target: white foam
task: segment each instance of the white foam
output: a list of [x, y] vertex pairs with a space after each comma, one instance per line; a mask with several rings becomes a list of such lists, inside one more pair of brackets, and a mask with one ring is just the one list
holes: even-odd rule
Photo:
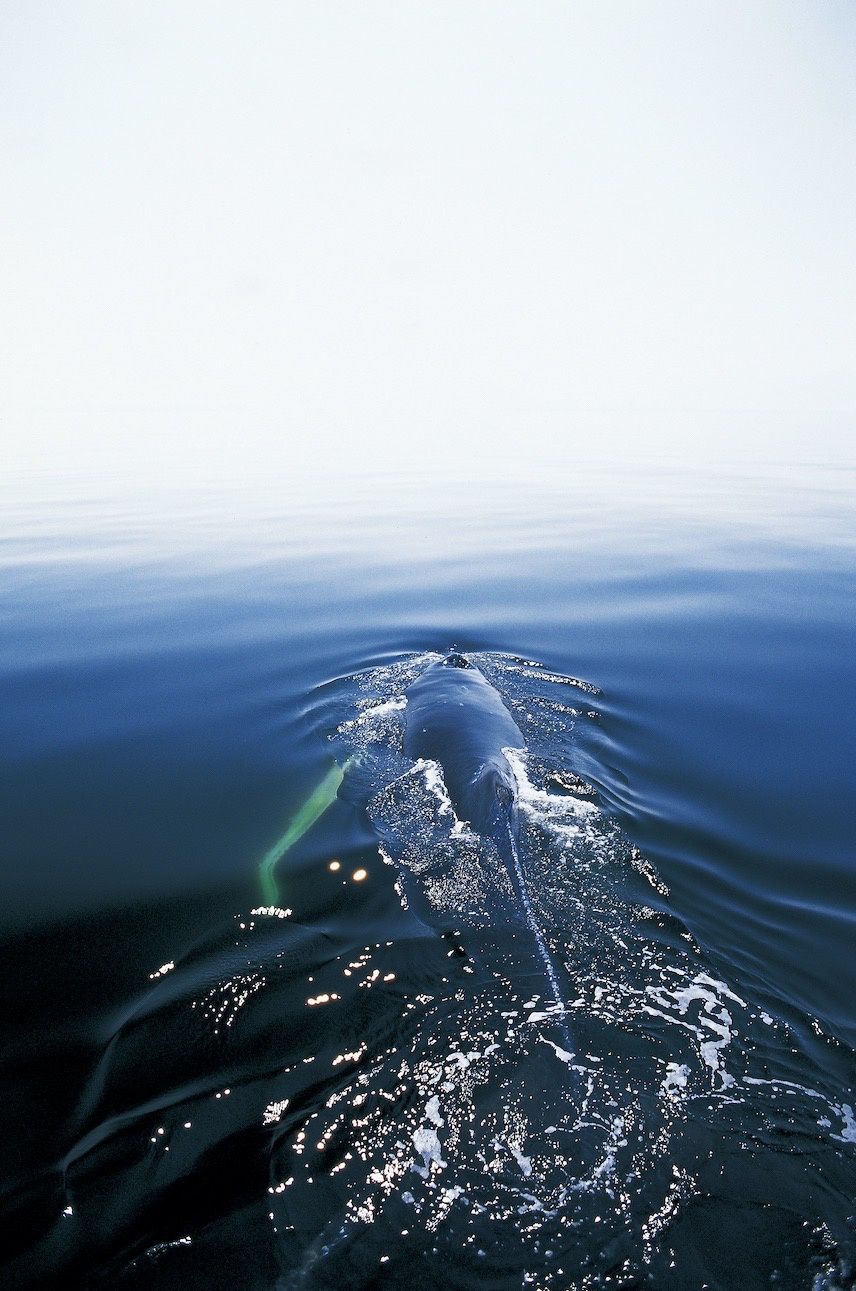
[[503, 752], [516, 779], [518, 806], [523, 816], [550, 833], [563, 848], [575, 845], [582, 839], [591, 839], [596, 831], [598, 822], [602, 821], [602, 813], [595, 802], [569, 794], [552, 794], [535, 786], [528, 777], [526, 751], [504, 748]]
[[666, 1075], [661, 1083], [661, 1090], [668, 1096], [672, 1096], [686, 1087], [690, 1073], [688, 1065], [668, 1062]]
[[433, 759], [418, 759], [405, 773], [405, 777], [410, 776], [421, 777], [426, 789], [436, 802], [439, 816], [447, 818], [451, 825], [450, 832], [451, 837], [473, 837], [468, 822], [460, 820], [456, 814], [446, 787], [441, 765]]
[[801, 1083], [778, 1078], [756, 1078], [747, 1076], [743, 1079], [745, 1084], [753, 1086], [767, 1086], [775, 1089], [778, 1088], [791, 1089], [809, 1097], [825, 1101], [823, 1094], [812, 1088]]
[[427, 1119], [439, 1128], [443, 1127], [445, 1122], [443, 1118], [439, 1113], [439, 1097], [435, 1095], [429, 1099], [426, 1105], [425, 1115]]
[[622, 1116], [617, 1116], [612, 1119], [609, 1138], [604, 1158], [598, 1166], [593, 1170], [593, 1178], [598, 1179], [615, 1173], [617, 1149], [627, 1145], [627, 1138], [623, 1137], [624, 1127], [624, 1120]]
[[524, 749], [503, 748], [503, 752], [516, 779], [519, 807], [527, 814], [551, 825], [562, 832], [570, 830], [577, 835], [580, 827], [567, 820], [568, 816], [584, 821], [600, 815], [598, 807], [591, 801], [568, 794], [557, 795], [538, 788], [529, 779], [527, 768], [527, 753]]
[[510, 1142], [508, 1145], [510, 1151], [521, 1171], [524, 1177], [529, 1177], [532, 1173], [532, 1166], [531, 1159], [523, 1154], [519, 1145]]
[[430, 759], [419, 759], [414, 763], [413, 772], [422, 775], [427, 789], [436, 799], [441, 813], [457, 819], [446, 787], [441, 765], [437, 761]]
[[439, 1169], [445, 1168], [447, 1164], [442, 1158], [440, 1142], [435, 1130], [420, 1125], [413, 1133], [412, 1138], [413, 1145], [416, 1151], [422, 1158], [424, 1165], [420, 1166], [414, 1164], [411, 1168], [424, 1179], [428, 1178], [432, 1164], [436, 1164]]
[[337, 731], [341, 734], [358, 730], [369, 727], [378, 719], [405, 710], [407, 703], [406, 695], [397, 695], [390, 699], [366, 707], [359, 712], [356, 717], [347, 720], [340, 724]]
[[852, 1107], [848, 1104], [837, 1105], [833, 1104], [834, 1109], [842, 1119], [843, 1126], [841, 1134], [834, 1134], [830, 1136], [837, 1141], [856, 1144], [856, 1118]]
[[548, 1039], [542, 1037], [544, 1043], [548, 1044], [552, 1048], [559, 1059], [566, 1064], [571, 1065], [575, 1062], [575, 1054], [564, 1049], [554, 1042]]
[[[743, 1080], [747, 1086], [768, 1087], [775, 1091], [790, 1090], [800, 1095], [814, 1099], [824, 1104], [842, 1122], [841, 1134], [830, 1134], [830, 1138], [839, 1142], [856, 1144], [856, 1114], [849, 1103], [837, 1103], [828, 1099], [822, 1092], [808, 1085], [776, 1077], [770, 1078], [762, 1078], [747, 1076]], [[828, 1117], [821, 1117], [817, 1123], [823, 1128], [831, 1128], [831, 1123]]]
[[[643, 1004], [644, 1011], [684, 1027], [696, 1036], [699, 1043], [699, 1052], [702, 1060], [719, 1080], [722, 1089], [734, 1085], [734, 1079], [724, 1068], [724, 1052], [733, 1037], [733, 1017], [721, 1001], [722, 995], [743, 1005], [743, 1001], [724, 984], [704, 973], [698, 973], [688, 985], [677, 989], [670, 989], [661, 985], [646, 987], [646, 994], [660, 1005], [660, 1010]], [[689, 1008], [694, 1002], [700, 1005], [697, 1025], [687, 1019]], [[711, 1040], [710, 1031], [716, 1038]], [[673, 1010], [677, 1006], [677, 1017]]]

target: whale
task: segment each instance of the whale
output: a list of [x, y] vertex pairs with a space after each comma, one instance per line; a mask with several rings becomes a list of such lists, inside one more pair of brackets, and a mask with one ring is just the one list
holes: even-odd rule
[[[403, 746], [406, 758], [413, 764], [432, 763], [439, 767], [454, 815], [476, 835], [493, 843], [508, 875], [519, 921], [527, 928], [546, 981], [547, 992], [558, 1023], [563, 1045], [553, 1047], [565, 1062], [575, 1058], [567, 1023], [561, 977], [536, 914], [521, 859], [518, 784], [506, 751], [525, 751], [526, 740], [504, 700], [478, 667], [464, 655], [455, 651], [429, 664], [405, 690]], [[280, 897], [275, 871], [279, 861], [337, 799], [345, 774], [361, 760], [354, 752], [340, 765], [335, 762], [293, 817], [286, 830], [263, 857], [258, 867], [262, 898], [268, 907], [275, 907]]]
[[406, 690], [404, 753], [412, 762], [429, 761], [440, 766], [447, 794], [458, 820], [495, 845], [506, 868], [516, 900], [518, 911], [530, 934], [544, 974], [565, 1046], [560, 1055], [567, 1061], [574, 1057], [571, 1037], [563, 1017], [565, 1009], [559, 971], [551, 953], [533, 905], [520, 854], [520, 828], [517, 780], [505, 750], [525, 750], [526, 740], [498, 691], [465, 655], [455, 652], [431, 664]]

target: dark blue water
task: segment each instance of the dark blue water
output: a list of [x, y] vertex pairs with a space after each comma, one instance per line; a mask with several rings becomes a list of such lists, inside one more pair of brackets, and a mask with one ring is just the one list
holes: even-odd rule
[[[6, 489], [0, 550], [3, 1060], [0, 1138], [7, 1284], [19, 1286], [484, 1286], [853, 1287], [856, 1246], [856, 982], [856, 785], [856, 470], [805, 465], [689, 472], [673, 466], [571, 469], [479, 483], [436, 475], [157, 491], [31, 481]], [[400, 749], [400, 696], [430, 661], [454, 648], [475, 659], [520, 726], [521, 872], [565, 997], [560, 1017], [539, 968], [538, 948], [490, 842], [470, 836]], [[279, 861], [277, 905], [261, 901], [257, 865], [331, 767], [358, 753], [335, 802]]]

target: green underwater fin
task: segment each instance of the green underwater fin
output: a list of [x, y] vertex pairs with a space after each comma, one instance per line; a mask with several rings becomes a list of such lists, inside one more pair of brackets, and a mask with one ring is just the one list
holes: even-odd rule
[[280, 898], [274, 871], [280, 859], [315, 823], [337, 798], [339, 788], [348, 769], [356, 759], [349, 757], [341, 767], [337, 762], [318, 784], [294, 816], [283, 834], [265, 855], [259, 865], [259, 876], [264, 903], [275, 906]]

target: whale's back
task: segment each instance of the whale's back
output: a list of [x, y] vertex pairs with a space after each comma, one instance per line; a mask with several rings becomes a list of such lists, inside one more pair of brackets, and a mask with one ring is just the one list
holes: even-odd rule
[[511, 808], [517, 788], [503, 748], [524, 748], [523, 735], [497, 691], [479, 670], [458, 654], [431, 666], [408, 688], [405, 731], [405, 752], [410, 759], [431, 759], [442, 766], [445, 784], [456, 813], [483, 833], [492, 829], [498, 807]]

